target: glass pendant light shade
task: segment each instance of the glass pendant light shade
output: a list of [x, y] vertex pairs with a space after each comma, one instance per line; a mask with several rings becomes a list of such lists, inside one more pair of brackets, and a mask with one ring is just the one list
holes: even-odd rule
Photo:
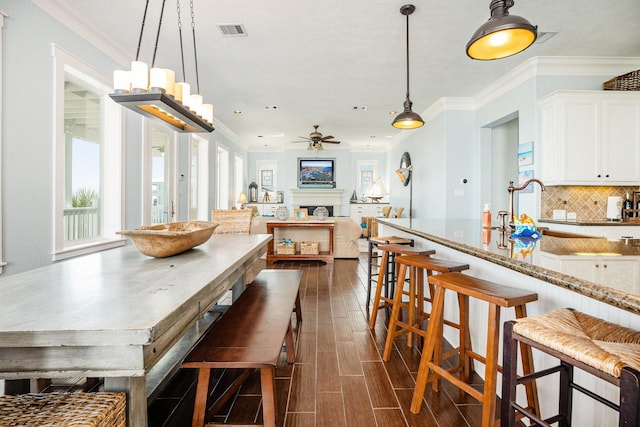
[[491, 60], [505, 58], [521, 52], [533, 44], [537, 37], [537, 28], [524, 18], [509, 14], [508, 9], [514, 5], [513, 0], [492, 0], [490, 5], [491, 15], [490, 19], [476, 30], [466, 48], [467, 55], [472, 59], [483, 60]]

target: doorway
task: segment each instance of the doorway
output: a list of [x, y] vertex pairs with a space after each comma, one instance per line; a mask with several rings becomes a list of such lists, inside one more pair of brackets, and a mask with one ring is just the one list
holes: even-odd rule
[[176, 137], [175, 132], [170, 131], [163, 126], [157, 125], [147, 120], [145, 130], [145, 142], [143, 166], [144, 170], [143, 199], [143, 224], [156, 224], [167, 223], [175, 221], [177, 214], [175, 173], [177, 156], [175, 150], [176, 145], [175, 141]]
[[[491, 201], [491, 210], [494, 218], [499, 210], [508, 210], [509, 204], [509, 198], [507, 189], [510, 181], [514, 181], [515, 185], [518, 185], [518, 155], [519, 133], [519, 119], [516, 117], [491, 127], [491, 176], [490, 180], [491, 184], [491, 192], [489, 200]], [[514, 208], [514, 212], [518, 212], [517, 205]], [[517, 200], [513, 202], [516, 204]]]

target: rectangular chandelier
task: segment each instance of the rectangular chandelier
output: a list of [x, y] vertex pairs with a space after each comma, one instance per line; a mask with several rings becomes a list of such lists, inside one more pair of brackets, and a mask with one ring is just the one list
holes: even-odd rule
[[161, 120], [168, 124], [180, 132], [212, 132], [214, 128], [211, 123], [205, 120], [180, 102], [163, 92], [133, 92], [129, 93], [111, 93], [109, 95], [114, 101], [123, 106], [152, 119], [156, 118]]

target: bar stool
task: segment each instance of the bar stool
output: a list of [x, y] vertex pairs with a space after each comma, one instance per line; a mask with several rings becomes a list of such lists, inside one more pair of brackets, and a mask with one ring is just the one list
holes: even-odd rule
[[[435, 250], [431, 250], [421, 249], [410, 246], [399, 244], [387, 244], [378, 246], [378, 250], [382, 251], [382, 256], [378, 275], [375, 295], [370, 316], [370, 329], [374, 329], [377, 318], [378, 311], [392, 306], [395, 283], [395, 259], [396, 255], [408, 255], [410, 254], [427, 256], [435, 254]], [[391, 268], [391, 278], [387, 273], [388, 268]], [[382, 289], [385, 285], [385, 295], [382, 297]], [[381, 300], [384, 303], [380, 304]]]
[[[500, 307], [514, 307], [517, 319], [526, 317], [526, 304], [537, 300], [537, 294], [526, 290], [504, 286], [455, 272], [429, 276], [429, 283], [435, 286], [431, 313], [415, 386], [411, 407], [411, 413], [419, 413], [427, 383], [432, 382], [433, 391], [438, 391], [440, 378], [443, 378], [482, 403], [482, 427], [493, 426], [496, 409], [496, 388], [498, 365], [498, 354], [500, 327]], [[488, 303], [488, 318], [486, 351], [484, 357], [472, 351], [461, 342], [459, 364], [448, 369], [441, 366], [441, 356], [437, 350], [442, 338], [444, 299], [446, 289], [457, 293], [460, 310], [460, 340], [468, 336], [469, 322], [468, 301], [470, 297]], [[470, 373], [464, 368], [474, 360], [485, 364], [484, 388], [481, 392], [468, 384]], [[528, 403], [534, 413], [539, 414], [539, 408], [535, 383], [530, 383], [526, 386]], [[522, 362], [525, 375], [533, 371], [533, 364], [530, 349], [522, 352]], [[461, 372], [460, 378], [453, 375], [454, 372]]]
[[[373, 249], [378, 247], [379, 245], [392, 244], [407, 245], [413, 247], [414, 245], [414, 240], [395, 236], [381, 237], [374, 236], [368, 238], [368, 273], [367, 292], [366, 307], [367, 311], [371, 300], [371, 291], [373, 282], [377, 283], [377, 277], [379, 276], [381, 267], [377, 260], [382, 258], [382, 255], [377, 254], [373, 256]], [[395, 268], [390, 268], [388, 267], [384, 270], [390, 275], [395, 273]], [[385, 278], [384, 284], [388, 290], [390, 276]], [[373, 272], [374, 267], [378, 268], [378, 273]]]
[[[640, 361], [638, 357], [638, 346], [640, 342], [640, 332], [616, 325], [571, 309], [561, 309], [548, 313], [507, 322], [504, 325], [503, 358], [503, 382], [501, 418], [503, 426], [515, 426], [516, 412], [542, 426], [549, 426], [557, 421], [559, 427], [571, 426], [572, 419], [572, 390], [575, 389], [603, 404], [619, 412], [619, 426], [640, 426]], [[559, 414], [545, 420], [516, 403], [516, 384], [529, 384], [533, 380], [559, 371]], [[517, 366], [518, 342], [521, 349], [532, 347], [556, 358], [561, 362], [558, 366], [517, 378]], [[574, 366], [619, 387], [619, 403], [617, 404], [573, 382], [573, 370]]]
[[[398, 266], [398, 271], [391, 314], [383, 357], [385, 361], [389, 360], [391, 353], [394, 338], [404, 333], [408, 334], [408, 347], [413, 347], [413, 333], [423, 338], [427, 335], [422, 327], [423, 320], [430, 316], [424, 310], [424, 302], [431, 302], [432, 291], [430, 297], [424, 298], [424, 279], [423, 270], [429, 278], [435, 271], [441, 273], [467, 270], [469, 265], [434, 258], [424, 255], [406, 255], [394, 258]], [[403, 302], [404, 288], [404, 282], [407, 268], [409, 268], [409, 298], [408, 302]], [[408, 312], [408, 321], [404, 322], [400, 320], [401, 308], [406, 308]], [[457, 324], [450, 323], [454, 328]], [[397, 333], [396, 328], [401, 328]]]

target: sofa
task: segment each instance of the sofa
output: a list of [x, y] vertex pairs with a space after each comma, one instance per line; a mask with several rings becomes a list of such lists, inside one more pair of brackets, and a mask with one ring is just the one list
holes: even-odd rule
[[[334, 230], [334, 258], [357, 258], [359, 254], [358, 240], [362, 232], [360, 225], [352, 219], [348, 217], [330, 217], [329, 219], [335, 221]], [[282, 233], [282, 235], [277, 234], [274, 239], [278, 240], [282, 238], [290, 239], [295, 242], [310, 241], [315, 241], [319, 242], [319, 251], [329, 251], [329, 243], [328, 232], [324, 229], [311, 229], [294, 228], [285, 230], [276, 230], [276, 233]], [[267, 234], [266, 222], [276, 220], [272, 217], [257, 216], [252, 219], [250, 234]]]

